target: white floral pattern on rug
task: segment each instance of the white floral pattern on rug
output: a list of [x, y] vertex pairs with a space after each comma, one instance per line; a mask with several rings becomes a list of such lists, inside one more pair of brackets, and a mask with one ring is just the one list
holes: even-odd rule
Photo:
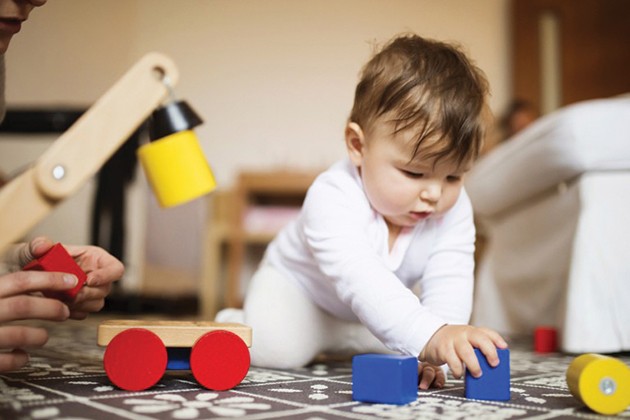
[[124, 400], [124, 404], [130, 406], [133, 412], [141, 414], [152, 414], [169, 412], [174, 419], [193, 419], [206, 418], [209, 413], [219, 417], [229, 417], [234, 418], [241, 417], [253, 411], [269, 410], [271, 405], [263, 403], [256, 403], [253, 397], [231, 396], [220, 398], [220, 394], [212, 392], [204, 392], [197, 394], [194, 398], [189, 399], [179, 394], [168, 393], [155, 395], [151, 398], [132, 398]]
[[35, 392], [29, 388], [15, 386], [11, 386], [1, 379], [0, 380], [0, 404], [5, 404], [13, 406], [16, 409], [20, 409], [24, 403], [31, 403], [37, 401], [42, 401], [46, 399], [45, 395]]
[[483, 404], [478, 402], [470, 401], [460, 401], [437, 397], [419, 397], [416, 401], [403, 406], [387, 405], [383, 404], [361, 405], [353, 408], [351, 412], [359, 414], [371, 415], [377, 417], [401, 420], [430, 419], [470, 419], [474, 418], [485, 419], [507, 419], [526, 414], [526, 410], [515, 408], [508, 408], [500, 406]]

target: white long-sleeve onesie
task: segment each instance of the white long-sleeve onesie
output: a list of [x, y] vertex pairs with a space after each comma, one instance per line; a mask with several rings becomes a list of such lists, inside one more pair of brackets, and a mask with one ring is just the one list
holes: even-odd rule
[[[265, 264], [272, 266], [286, 278], [296, 283], [319, 307], [336, 318], [351, 321], [359, 321], [389, 349], [405, 354], [417, 356], [434, 333], [444, 324], [464, 324], [468, 322], [472, 307], [475, 232], [471, 206], [467, 195], [463, 189], [454, 207], [441, 217], [425, 219], [413, 228], [402, 229], [390, 253], [388, 245], [388, 230], [385, 220], [370, 205], [364, 192], [358, 170], [345, 158], [320, 175], [308, 191], [300, 216], [283, 230], [268, 247], [265, 258]], [[420, 287], [418, 296], [411, 291], [418, 283]]]

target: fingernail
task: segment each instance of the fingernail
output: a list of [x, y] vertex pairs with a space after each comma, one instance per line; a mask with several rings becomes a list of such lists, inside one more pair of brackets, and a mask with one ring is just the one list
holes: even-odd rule
[[76, 286], [78, 282], [78, 278], [75, 276], [70, 274], [67, 274], [63, 275], [63, 280], [66, 285], [71, 286]]

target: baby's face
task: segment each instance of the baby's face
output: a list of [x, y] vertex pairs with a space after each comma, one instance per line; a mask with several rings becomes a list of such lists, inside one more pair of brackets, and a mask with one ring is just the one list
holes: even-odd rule
[[366, 137], [360, 164], [360, 171], [367, 196], [373, 208], [381, 214], [389, 224], [402, 227], [410, 227], [427, 218], [443, 214], [454, 206], [459, 196], [463, 183], [463, 177], [468, 167], [445, 158], [438, 161], [422, 159], [422, 149], [413, 161], [409, 161], [412, 153], [415, 131], [409, 130], [393, 134], [390, 126], [386, 124], [377, 124]]

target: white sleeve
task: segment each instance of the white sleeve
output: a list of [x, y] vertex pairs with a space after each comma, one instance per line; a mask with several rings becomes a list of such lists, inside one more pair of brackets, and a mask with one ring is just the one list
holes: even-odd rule
[[474, 251], [475, 231], [470, 200], [463, 189], [457, 203], [441, 220], [436, 243], [432, 250], [420, 284], [420, 301], [434, 314], [439, 316], [451, 324], [468, 324], [472, 310], [472, 306], [474, 275]]
[[408, 289], [384, 263], [369, 240], [366, 229], [374, 215], [362, 191], [356, 187], [343, 188], [336, 185], [319, 182], [310, 189], [303, 207], [304, 232], [308, 246], [325, 277], [322, 281], [332, 281], [338, 297], [349, 306], [363, 324], [390, 349], [417, 357], [428, 340], [447, 321], [432, 312]]

